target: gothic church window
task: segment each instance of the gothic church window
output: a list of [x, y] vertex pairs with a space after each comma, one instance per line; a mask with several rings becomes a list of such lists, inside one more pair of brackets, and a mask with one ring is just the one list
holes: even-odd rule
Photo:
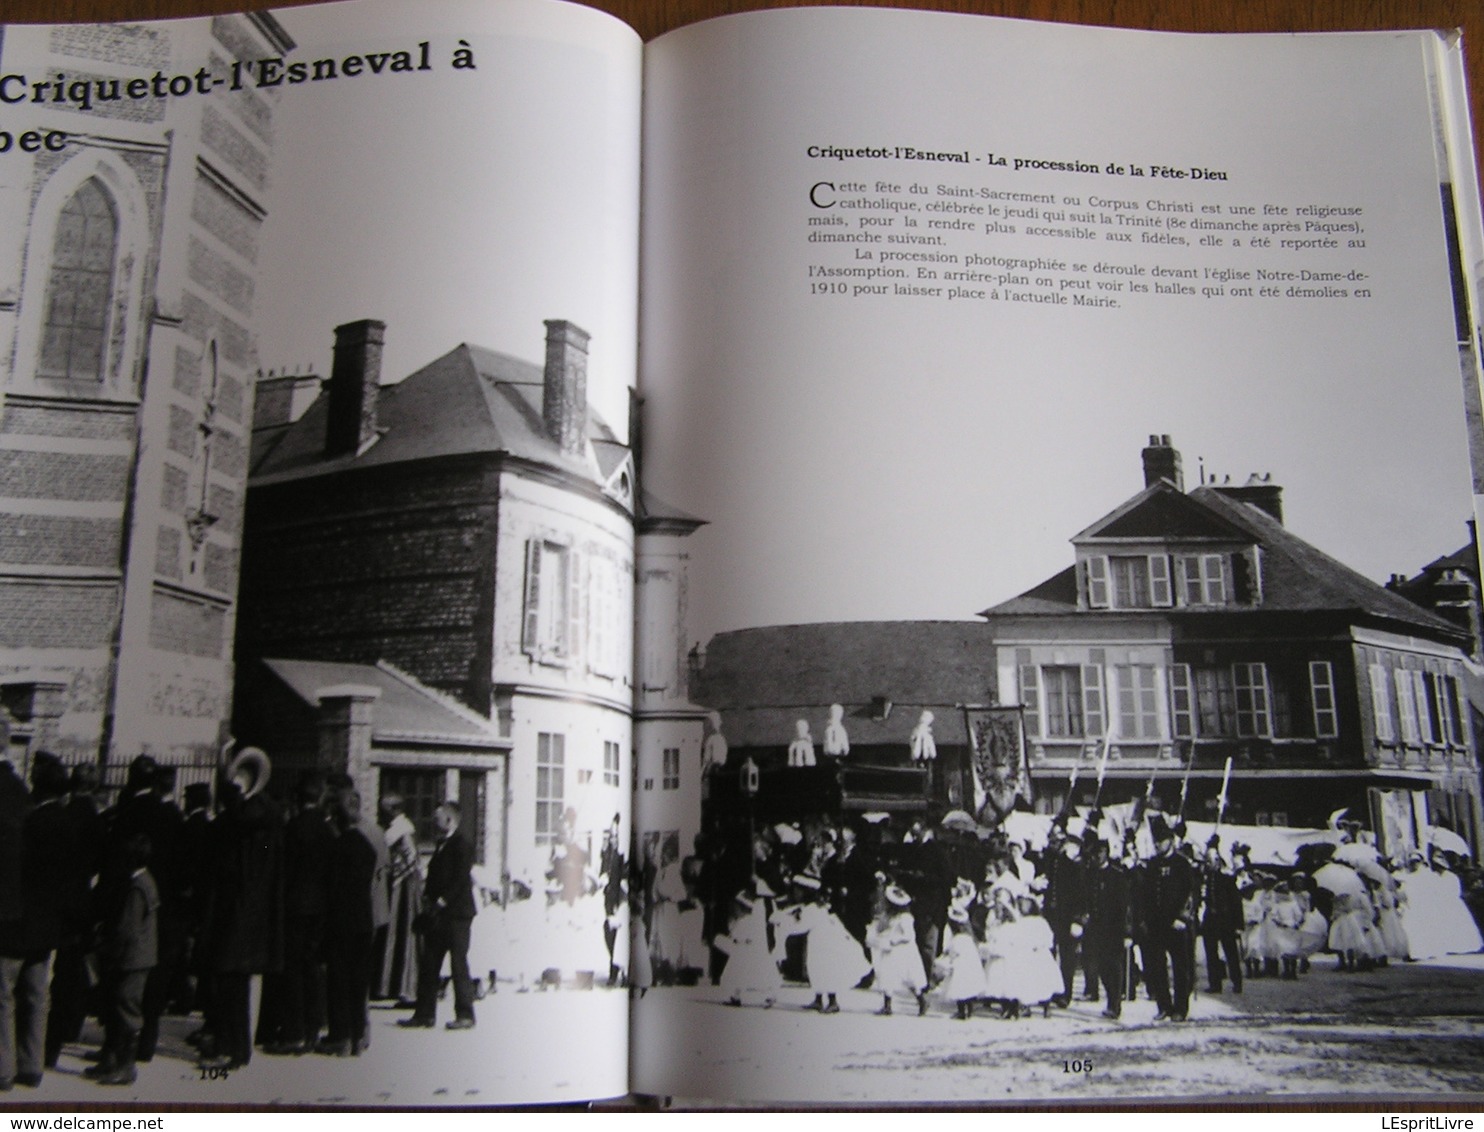
[[51, 268], [47, 284], [45, 315], [38, 369], [38, 377], [103, 382], [110, 309], [120, 222], [112, 199], [96, 178], [88, 178], [61, 208], [53, 243]]

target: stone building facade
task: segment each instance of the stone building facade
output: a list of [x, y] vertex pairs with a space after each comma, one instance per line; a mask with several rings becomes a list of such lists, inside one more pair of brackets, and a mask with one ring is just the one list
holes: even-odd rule
[[10, 118], [49, 136], [54, 146], [7, 153], [0, 176], [0, 551], [0, 715], [18, 770], [41, 745], [74, 762], [97, 761], [111, 783], [140, 752], [178, 769], [181, 783], [210, 775], [228, 734], [238, 566], [256, 357], [253, 315], [273, 141], [274, 103], [260, 91], [171, 87], [168, 80], [202, 71], [225, 76], [234, 61], [284, 54], [293, 44], [272, 16], [244, 15], [176, 25], [5, 27], [0, 45], [0, 73], [91, 81], [102, 92], [149, 79], [148, 97], [16, 106]]

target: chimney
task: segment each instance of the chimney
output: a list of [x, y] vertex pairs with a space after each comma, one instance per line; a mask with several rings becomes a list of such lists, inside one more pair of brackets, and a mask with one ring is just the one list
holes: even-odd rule
[[1183, 492], [1183, 478], [1180, 453], [1173, 448], [1169, 434], [1158, 435], [1150, 434], [1149, 445], [1141, 451], [1146, 489], [1163, 480]]
[[1244, 485], [1230, 486], [1222, 486], [1216, 489], [1225, 496], [1251, 505], [1264, 512], [1280, 524], [1283, 524], [1282, 489], [1280, 485], [1273, 483], [1271, 473], [1258, 474], [1252, 473]]
[[358, 453], [377, 437], [377, 413], [385, 322], [367, 319], [336, 326], [332, 372], [329, 380], [325, 453], [327, 457]]
[[567, 320], [545, 320], [547, 330], [543, 398], [543, 416], [548, 434], [565, 455], [578, 456], [584, 452], [586, 443], [587, 415], [586, 389], [588, 333]]

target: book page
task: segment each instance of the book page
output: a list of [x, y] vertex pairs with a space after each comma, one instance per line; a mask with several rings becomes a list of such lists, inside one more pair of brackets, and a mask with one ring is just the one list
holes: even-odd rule
[[1479, 1093], [1484, 1065], [1458, 1053], [1481, 1019], [1476, 879], [1481, 813], [1469, 694], [1480, 648], [1467, 594], [1476, 581], [1463, 398], [1474, 336], [1451, 281], [1445, 195], [1461, 217], [1478, 215], [1472, 180], [1456, 185], [1435, 144], [1433, 75], [1455, 87], [1434, 34], [1185, 37], [898, 12], [823, 10], [739, 15], [668, 34], [647, 48], [641, 386], [646, 397], [644, 487], [696, 524], [675, 540], [681, 620], [645, 622], [644, 658], [682, 642], [689, 735], [640, 765], [638, 827], [656, 847], [640, 880], [643, 968], [635, 1017], [635, 1090], [692, 1097], [863, 1103]]
[[6, 741], [4, 943], [6, 980], [38, 1030], [0, 1052], [0, 1082], [24, 1102], [461, 1106], [580, 1100], [627, 1092], [627, 996], [611, 976], [624, 910], [604, 894], [627, 856], [631, 746], [631, 608], [635, 506], [628, 423], [636, 344], [639, 39], [619, 21], [582, 7], [521, 0], [504, 5], [352, 3], [155, 24], [3, 28], [0, 141], [0, 525], [0, 736]]

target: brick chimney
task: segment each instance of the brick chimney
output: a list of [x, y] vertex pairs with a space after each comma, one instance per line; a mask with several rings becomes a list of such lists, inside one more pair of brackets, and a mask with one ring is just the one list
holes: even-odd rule
[[1272, 482], [1271, 473], [1258, 474], [1252, 473], [1244, 485], [1217, 487], [1220, 493], [1230, 498], [1250, 504], [1263, 511], [1280, 524], [1283, 524], [1282, 495], [1282, 487]]
[[588, 333], [567, 320], [545, 320], [547, 330], [543, 398], [543, 416], [548, 434], [565, 455], [580, 456], [586, 448], [587, 414], [586, 387]]
[[1149, 445], [1141, 451], [1146, 489], [1162, 480], [1166, 481], [1180, 491], [1184, 491], [1180, 452], [1173, 448], [1169, 434], [1158, 435], [1150, 434]]
[[336, 327], [332, 370], [328, 385], [328, 396], [325, 456], [336, 456], [358, 453], [376, 438], [378, 430], [378, 403], [385, 323], [367, 318]]

